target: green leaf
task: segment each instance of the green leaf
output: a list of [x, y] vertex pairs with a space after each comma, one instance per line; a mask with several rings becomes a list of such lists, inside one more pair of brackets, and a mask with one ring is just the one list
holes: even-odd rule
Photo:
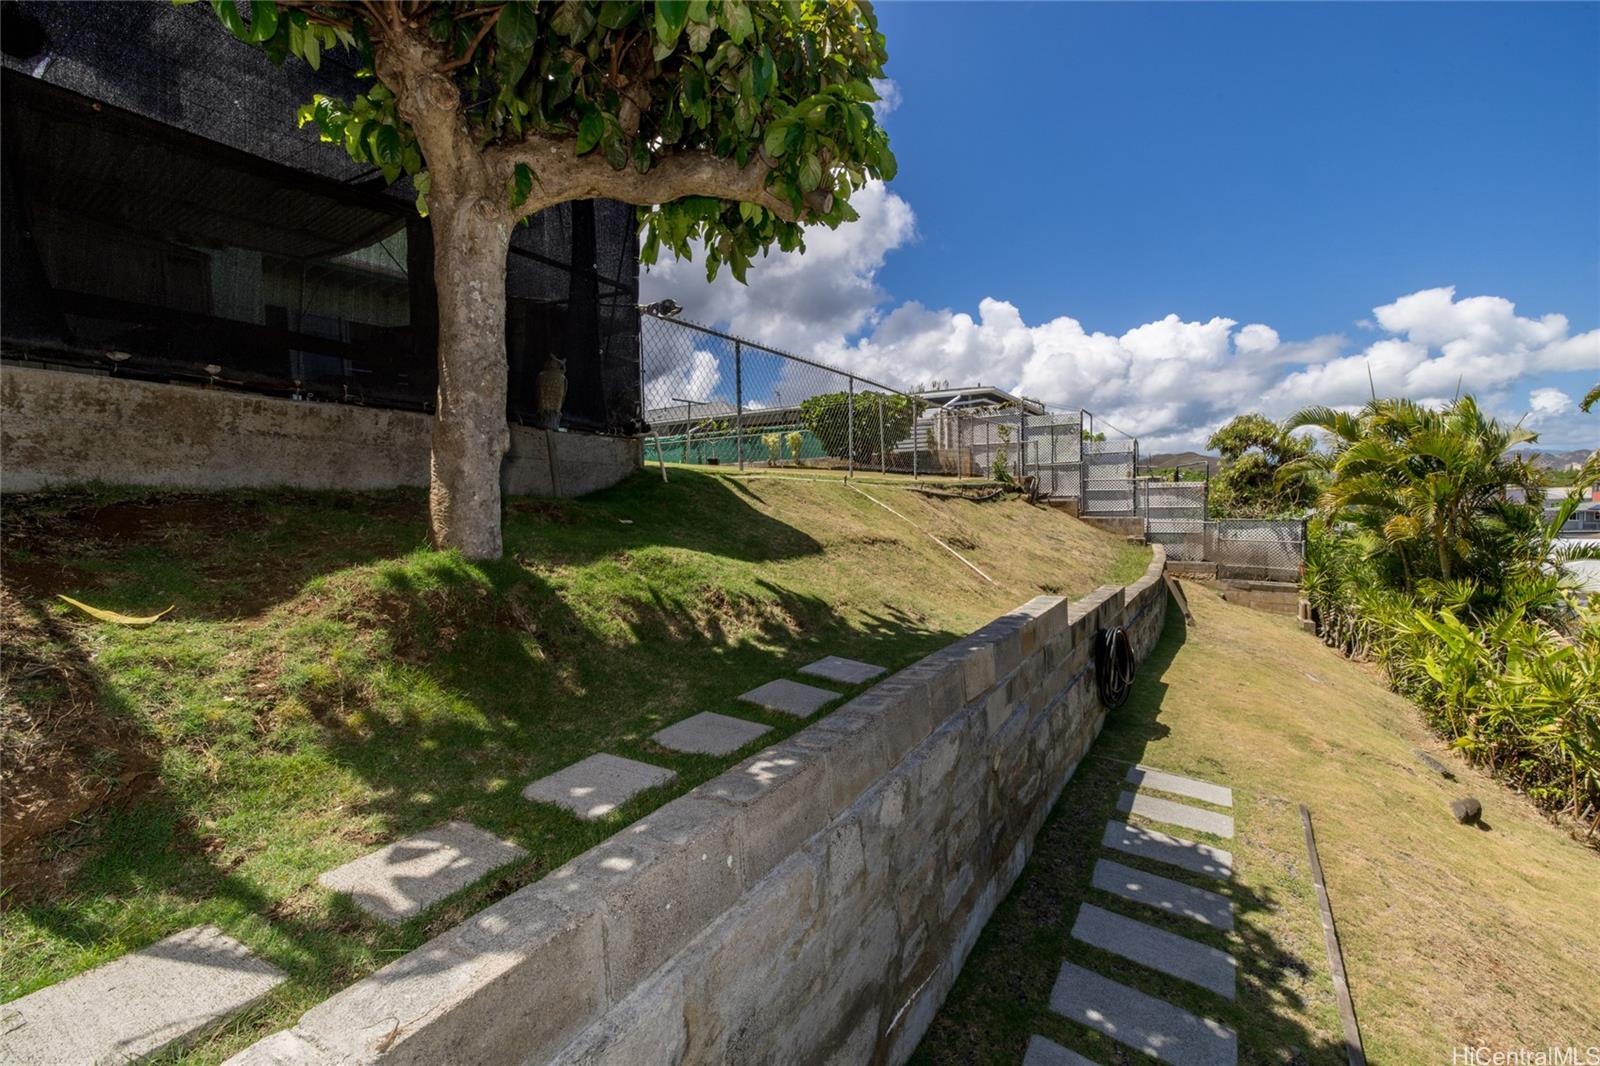
[[502, 48], [517, 52], [527, 51], [531, 49], [537, 37], [537, 17], [533, 5], [525, 0], [507, 0], [495, 27], [496, 43]]
[[674, 46], [687, 21], [689, 4], [688, 0], [656, 0], [654, 27], [656, 37], [660, 45]]
[[717, 17], [724, 30], [735, 44], [742, 44], [755, 30], [753, 17], [745, 0], [729, 0], [717, 6]]
[[550, 22], [551, 28], [570, 41], [578, 41], [588, 36], [595, 26], [596, 19], [589, 3], [584, 0], [563, 0]]
[[784, 155], [787, 139], [790, 128], [788, 124], [783, 122], [774, 122], [767, 127], [764, 138], [763, 144], [766, 155], [774, 159]]
[[633, 21], [639, 12], [640, 6], [636, 0], [625, 2], [618, 0], [605, 0], [601, 3], [598, 18], [599, 25], [607, 29], [614, 30], [619, 29]]
[[822, 170], [819, 158], [813, 154], [808, 154], [802, 162], [798, 177], [799, 186], [802, 192], [811, 192], [821, 184]]
[[580, 122], [576, 148], [577, 154], [582, 155], [592, 150], [599, 144], [605, 129], [605, 123], [602, 114], [596, 109], [591, 108], [583, 114]]
[[764, 101], [774, 84], [776, 76], [776, 64], [770, 48], [764, 44], [760, 50], [752, 60], [753, 91], [757, 101]]
[[425, 170], [414, 175], [412, 181], [417, 194], [416, 199], [416, 206], [420, 217], [427, 217], [429, 212], [427, 197], [431, 189], [431, 174]]
[[510, 185], [510, 202], [513, 207], [520, 207], [526, 202], [531, 192], [534, 181], [534, 174], [532, 170], [527, 164], [519, 162], [514, 167]]
[[687, 37], [691, 51], [697, 54], [705, 52], [715, 28], [708, 23], [696, 22], [689, 26]]

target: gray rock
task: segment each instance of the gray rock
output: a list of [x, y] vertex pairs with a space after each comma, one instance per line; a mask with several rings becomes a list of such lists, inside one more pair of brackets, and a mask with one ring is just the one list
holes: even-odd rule
[[199, 926], [182, 931], [142, 949], [0, 1007], [0, 1062], [22, 1066], [57, 1066], [64, 1063], [124, 1063], [146, 1058], [173, 1044], [196, 1035], [261, 998], [284, 980], [286, 975], [213, 926]]
[[1196, 830], [1225, 838], [1232, 838], [1235, 825], [1231, 816], [1141, 793], [1122, 792], [1119, 798], [1118, 810], [1153, 820]]
[[1147, 905], [1171, 914], [1184, 916], [1217, 929], [1228, 931], [1234, 927], [1233, 903], [1221, 895], [1167, 878], [1134, 869], [1113, 861], [1103, 859], [1096, 862], [1093, 872], [1092, 887], [1132, 901]]
[[672, 782], [677, 776], [672, 770], [604, 753], [590, 757], [528, 785], [523, 792], [524, 798], [565, 807], [584, 820], [598, 820], [642, 791]]
[[848, 684], [858, 684], [868, 681], [885, 673], [885, 668], [871, 664], [836, 656], [828, 656], [799, 669], [799, 673]]
[[768, 726], [712, 712], [702, 712], [657, 732], [652, 739], [663, 746], [676, 751], [698, 754], [726, 755], [738, 750], [771, 730]]
[[500, 867], [525, 857], [527, 851], [467, 822], [450, 821], [391, 844], [318, 877], [318, 883], [334, 891], [348, 893], [358, 907], [388, 924], [399, 924]]
[[1481, 817], [1482, 809], [1480, 801], [1470, 795], [1453, 800], [1450, 805], [1451, 812], [1457, 822], [1463, 824], [1470, 824], [1478, 822]]
[[839, 698], [839, 693], [784, 679], [769, 682], [738, 697], [740, 701], [758, 706], [768, 710], [803, 718], [811, 715], [828, 703]]
[[1173, 1066], [1238, 1066], [1237, 1035], [1232, 1029], [1110, 980], [1081, 967], [1065, 961], [1050, 995], [1050, 1009], [1066, 1018], [1102, 1032], [1111, 1038]]
[[1229, 954], [1218, 949], [1090, 904], [1082, 904], [1071, 933], [1074, 938], [1144, 966], [1197, 985], [1231, 1000], [1235, 998], [1237, 963]]

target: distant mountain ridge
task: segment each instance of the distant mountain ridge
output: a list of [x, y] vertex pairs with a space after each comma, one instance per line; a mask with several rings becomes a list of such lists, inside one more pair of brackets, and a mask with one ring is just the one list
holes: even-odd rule
[[1594, 449], [1580, 449], [1564, 451], [1544, 451], [1536, 449], [1519, 449], [1513, 454], [1529, 457], [1535, 466], [1545, 469], [1562, 470], [1573, 464], [1581, 464], [1593, 453]]

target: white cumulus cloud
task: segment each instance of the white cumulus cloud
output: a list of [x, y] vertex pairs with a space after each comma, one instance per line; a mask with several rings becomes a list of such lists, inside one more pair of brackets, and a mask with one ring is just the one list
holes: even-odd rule
[[1220, 314], [1188, 321], [1174, 314], [1118, 333], [1095, 330], [1069, 315], [1030, 324], [1015, 305], [1000, 296], [984, 297], [974, 311], [927, 307], [913, 300], [895, 304], [876, 279], [888, 255], [916, 240], [916, 218], [908, 202], [877, 182], [854, 197], [861, 220], [833, 231], [812, 229], [805, 255], [773, 255], [752, 266], [747, 287], [724, 275], [708, 286], [699, 263], [664, 262], [643, 275], [645, 300], [670, 296], [685, 306], [687, 318], [726, 326], [736, 333], [900, 387], [936, 380], [995, 385], [1068, 408], [1087, 407], [1103, 422], [1139, 436], [1146, 452], [1202, 446], [1209, 433], [1240, 411], [1253, 410], [1278, 418], [1306, 405], [1357, 406], [1375, 393], [1440, 403], [1461, 392], [1474, 392], [1489, 409], [1512, 421], [1531, 413], [1548, 446], [1571, 447], [1600, 438], [1600, 419], [1582, 415], [1559, 388], [1536, 388], [1523, 405], [1513, 395], [1539, 375], [1583, 371], [1600, 375], [1600, 329], [1574, 334], [1563, 314], [1520, 315], [1511, 300], [1485, 295], [1458, 298], [1454, 287], [1431, 288], [1400, 296], [1357, 323], [1367, 334], [1359, 344], [1338, 333], [1287, 341], [1271, 324], [1239, 322]]

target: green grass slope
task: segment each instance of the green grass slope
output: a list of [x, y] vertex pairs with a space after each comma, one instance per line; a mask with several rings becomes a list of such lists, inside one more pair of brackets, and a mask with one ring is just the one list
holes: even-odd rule
[[[705, 709], [740, 714], [791, 733], [800, 723], [737, 708], [737, 694], [829, 653], [900, 667], [1042, 591], [1070, 596], [1139, 575], [1149, 554], [1052, 511], [1013, 500], [986, 502], [932, 498], [901, 487], [673, 471], [668, 485], [652, 470], [582, 501], [509, 500], [503, 561], [479, 566], [426, 548], [423, 494], [58, 495], [7, 500], [4, 528], [5, 745], [3, 999], [13, 998], [200, 922], [214, 922], [292, 975], [264, 1004], [201, 1044], [191, 1057], [216, 1061], [501, 895], [528, 882], [737, 759], [676, 755], [647, 739], [662, 726]], [[531, 857], [396, 931], [381, 926], [315, 884], [315, 877], [380, 845], [453, 817], [470, 821], [526, 846]], [[602, 750], [671, 767], [680, 779], [593, 825], [521, 799], [525, 783]], [[96, 622], [53, 599], [59, 593], [134, 616], [176, 605], [171, 615], [145, 628]], [[930, 531], [968, 559], [987, 579], [925, 535]]]

